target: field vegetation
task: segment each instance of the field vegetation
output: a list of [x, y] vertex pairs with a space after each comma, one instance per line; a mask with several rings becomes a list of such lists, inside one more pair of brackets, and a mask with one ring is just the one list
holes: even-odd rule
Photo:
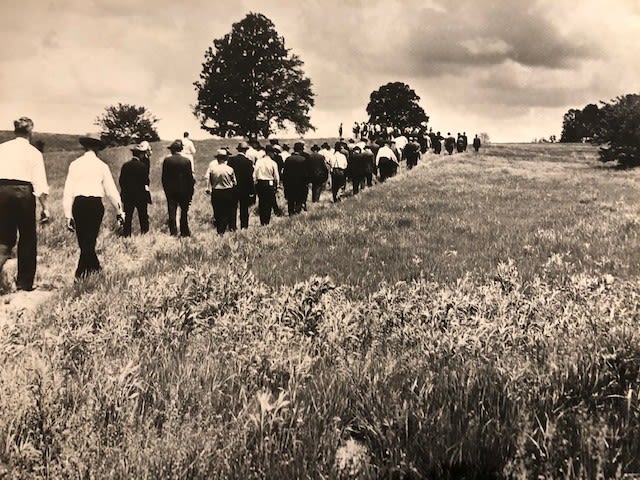
[[[594, 147], [578, 145], [491, 145], [479, 154], [427, 157], [415, 169], [361, 194], [334, 205], [328, 192], [299, 217], [275, 219], [270, 227], [260, 227], [254, 214], [249, 230], [218, 237], [211, 225], [211, 210], [201, 177], [216, 148], [234, 143], [215, 140], [196, 143], [199, 181], [191, 213], [192, 238], [179, 240], [168, 236], [164, 198], [160, 186], [160, 164], [167, 142], [153, 144], [151, 234], [124, 239], [116, 236], [114, 212], [108, 208], [98, 248], [105, 272], [75, 285], [72, 279], [78, 252], [74, 237], [64, 229], [60, 196], [68, 164], [80, 152], [60, 150], [45, 153], [55, 221], [40, 230], [38, 284], [53, 289], [54, 295], [41, 306], [0, 321], [0, 478], [35, 478], [619, 478], [640, 472], [640, 246], [640, 173], [601, 165]], [[129, 152], [125, 147], [103, 152], [116, 177]]]

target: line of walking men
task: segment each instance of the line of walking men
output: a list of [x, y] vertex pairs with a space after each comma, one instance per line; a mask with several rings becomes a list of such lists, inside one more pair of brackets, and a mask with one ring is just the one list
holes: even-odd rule
[[[290, 155], [288, 145], [279, 145], [276, 140], [262, 148], [255, 140], [250, 144], [243, 141], [237, 145], [237, 155], [232, 156], [227, 148], [219, 149], [206, 171], [207, 192], [210, 196], [216, 230], [220, 234], [236, 230], [238, 213], [241, 229], [249, 226], [249, 208], [257, 202], [261, 226], [269, 224], [272, 213], [283, 215], [276, 194], [281, 183], [290, 216], [307, 209], [307, 199], [311, 185], [311, 202], [317, 202], [330, 179], [333, 202], [339, 202], [348, 178], [352, 182], [354, 195], [366, 186], [373, 186], [375, 174], [381, 183], [395, 175], [401, 160], [405, 160], [409, 169], [417, 165], [422, 150], [418, 137], [401, 139], [337, 142], [332, 149], [328, 143], [311, 146], [311, 153], [306, 153], [304, 141], [296, 142]], [[79, 142], [86, 152], [70, 164], [64, 186], [63, 207], [68, 230], [75, 232], [80, 250], [80, 256], [75, 273], [77, 280], [102, 269], [95, 248], [104, 213], [103, 197], [107, 197], [115, 208], [123, 237], [131, 235], [133, 215], [137, 210], [142, 234], [149, 230], [148, 206], [152, 201], [149, 176], [152, 147], [147, 140], [131, 147], [132, 158], [122, 165], [119, 177], [119, 193], [109, 167], [96, 155], [107, 146], [98, 135], [79, 136]], [[18, 268], [16, 286], [18, 290], [32, 290], [36, 269], [36, 197], [41, 203], [41, 224], [51, 220], [47, 200], [49, 191], [42, 153], [30, 144], [34, 124], [27, 116], [14, 121], [15, 139], [0, 145], [0, 271], [18, 243]], [[190, 236], [188, 213], [196, 185], [194, 162], [195, 148], [185, 132], [183, 139], [174, 141], [168, 148], [171, 154], [164, 159], [162, 166], [162, 183], [167, 202], [169, 231], [171, 235]], [[178, 208], [180, 212], [179, 228], [176, 221]]]

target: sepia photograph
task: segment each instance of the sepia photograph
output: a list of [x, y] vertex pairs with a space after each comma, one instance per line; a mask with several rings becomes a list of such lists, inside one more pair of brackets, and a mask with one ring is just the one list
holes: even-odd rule
[[339, 479], [601, 479], [640, 480], [640, 3], [636, 0], [184, 0], [26, 0], [0, 3], [0, 479]]

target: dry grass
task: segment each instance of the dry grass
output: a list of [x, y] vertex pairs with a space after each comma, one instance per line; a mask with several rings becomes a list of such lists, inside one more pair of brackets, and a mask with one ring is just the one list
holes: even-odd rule
[[[59, 192], [71, 154], [61, 153], [47, 157], [58, 220], [41, 231], [39, 279], [57, 288], [52, 301], [2, 327], [0, 338], [0, 476], [15, 478], [613, 478], [640, 471], [640, 296], [638, 290], [638, 172], [603, 169], [590, 148], [565, 146], [491, 146], [480, 155], [428, 158], [418, 169], [333, 206], [327, 194], [305, 214], [260, 227], [219, 238], [210, 226], [210, 207], [203, 193], [197, 192], [192, 215], [194, 238], [179, 241], [166, 235], [164, 203], [159, 187], [160, 143], [153, 160], [152, 234], [125, 240], [116, 238], [107, 219], [99, 245], [106, 273], [75, 286], [70, 283], [76, 254], [75, 240], [63, 230]], [[204, 173], [205, 159], [220, 144], [213, 141], [199, 144], [198, 171]], [[115, 173], [128, 153], [122, 149], [105, 153]]]

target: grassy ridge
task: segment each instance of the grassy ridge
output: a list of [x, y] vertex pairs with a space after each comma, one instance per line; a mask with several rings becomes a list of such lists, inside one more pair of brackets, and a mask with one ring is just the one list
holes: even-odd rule
[[[60, 287], [60, 296], [37, 315], [5, 326], [0, 347], [3, 369], [0, 376], [0, 474], [16, 478], [96, 477], [131, 478], [457, 478], [518, 477], [614, 478], [640, 470], [640, 314], [638, 284], [638, 173], [601, 169], [591, 148], [495, 146], [478, 155], [430, 158], [416, 170], [334, 206], [326, 196], [305, 215], [277, 220], [272, 226], [217, 238], [210, 226], [210, 204], [200, 191], [193, 202], [193, 239], [177, 240], [163, 234], [164, 204], [157, 188], [161, 148], [154, 154], [152, 234], [124, 240], [115, 238], [107, 221], [100, 244], [106, 274], [75, 286], [69, 283], [75, 261], [75, 244], [59, 221], [42, 230], [40, 276]], [[47, 158], [51, 185], [61, 185], [68, 157]], [[129, 152], [112, 149], [104, 155], [116, 173]], [[217, 143], [199, 144], [198, 172]]]

